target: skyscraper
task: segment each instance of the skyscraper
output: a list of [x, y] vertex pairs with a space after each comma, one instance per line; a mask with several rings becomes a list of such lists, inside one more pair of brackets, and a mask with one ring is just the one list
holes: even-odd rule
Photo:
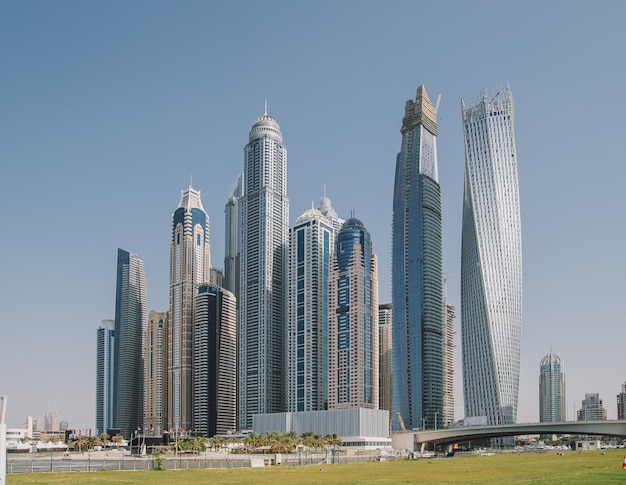
[[239, 200], [242, 195], [243, 174], [239, 173], [230, 191], [224, 211], [225, 215], [225, 247], [224, 270], [224, 288], [228, 290], [238, 298], [239, 286], [239, 273], [240, 269], [239, 260]]
[[279, 125], [266, 111], [254, 123], [249, 134], [249, 142], [244, 149], [244, 187], [242, 196], [239, 201], [240, 215], [239, 360], [239, 417], [241, 429], [251, 429], [253, 414], [280, 412], [284, 410], [284, 338], [286, 313], [285, 304], [286, 298], [287, 248], [289, 227], [286, 168], [287, 164], [287, 151], [283, 143]]
[[145, 353], [144, 364], [144, 432], [148, 434], [161, 435], [163, 431], [167, 430], [167, 386], [168, 374], [167, 370], [168, 348], [168, 312], [157, 312], [153, 310], [149, 314], [147, 327], [144, 338], [144, 349]]
[[621, 385], [621, 392], [617, 396], [617, 420], [626, 420], [626, 382]]
[[567, 421], [567, 416], [565, 392], [565, 374], [563, 371], [563, 362], [558, 355], [551, 351], [539, 362], [539, 421], [542, 423], [554, 423], [563, 421]]
[[128, 439], [133, 432], [143, 425], [143, 336], [146, 325], [146, 282], [143, 262], [137, 256], [118, 248], [115, 324], [113, 410], [113, 427], [120, 429], [124, 437]]
[[236, 304], [234, 295], [227, 290], [211, 284], [199, 285], [195, 303], [193, 361], [193, 428], [196, 432], [209, 437], [237, 430], [236, 413], [237, 380], [236, 339], [237, 320], [236, 315]]
[[444, 347], [443, 374], [443, 426], [447, 427], [455, 421], [454, 390], [454, 329], [455, 307], [446, 301], [444, 307], [445, 312], [444, 317], [443, 342]]
[[562, 422], [567, 420], [566, 409], [566, 396], [565, 377], [562, 359], [556, 353], [550, 352], [540, 362], [539, 390], [540, 418], [540, 422]]
[[172, 235], [170, 247], [170, 279], [168, 357], [168, 428], [176, 430], [191, 430], [192, 420], [193, 304], [198, 285], [208, 281], [210, 272], [209, 219], [202, 205], [200, 192], [190, 187], [181, 192], [181, 200], [172, 217]]
[[114, 364], [114, 336], [115, 320], [102, 320], [102, 324], [97, 330], [96, 380], [96, 420], [95, 427], [98, 434], [105, 433], [108, 429], [112, 427]]
[[493, 425], [515, 423], [517, 415], [522, 327], [522, 247], [517, 162], [514, 129], [514, 103], [508, 84], [506, 89], [488, 97], [486, 91], [477, 103], [469, 108], [462, 99], [462, 114], [465, 144], [465, 171], [462, 236], [461, 279], [461, 313], [465, 417], [486, 416], [488, 424]]
[[[400, 414], [407, 428], [441, 428], [443, 416], [443, 282], [442, 259], [441, 195], [438, 177], [437, 150], [437, 113], [430, 101], [423, 85], [417, 88], [416, 101], [407, 100], [401, 131], [402, 137], [401, 151], [397, 155], [393, 205], [392, 256], [393, 352], [392, 356], [393, 380], [392, 415]], [[394, 419], [394, 428], [398, 429], [400, 423]]]
[[287, 412], [325, 410], [327, 406], [327, 385], [328, 361], [327, 340], [328, 318], [328, 286], [335, 231], [329, 220], [319, 210], [310, 209], [298, 218], [289, 235], [289, 272], [287, 338]]
[[329, 290], [328, 375], [328, 409], [338, 409], [359, 407], [377, 409], [379, 404], [378, 347], [378, 289], [377, 256], [373, 253], [370, 235], [361, 221], [355, 218], [350, 218], [345, 222], [336, 239]]
[[585, 399], [583, 399], [581, 407], [577, 414], [577, 421], [592, 421], [607, 420], [607, 411], [603, 406], [603, 402], [598, 393], [585, 394]]
[[378, 318], [379, 324], [379, 409], [386, 410], [391, 410], [392, 364], [392, 303], [379, 304]]

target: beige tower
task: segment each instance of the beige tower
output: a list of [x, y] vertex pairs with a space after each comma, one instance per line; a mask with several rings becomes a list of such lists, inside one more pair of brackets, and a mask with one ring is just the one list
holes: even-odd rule
[[167, 382], [168, 316], [167, 312], [157, 312], [153, 310], [149, 314], [147, 327], [144, 337], [144, 432], [148, 435], [161, 435], [167, 428]]

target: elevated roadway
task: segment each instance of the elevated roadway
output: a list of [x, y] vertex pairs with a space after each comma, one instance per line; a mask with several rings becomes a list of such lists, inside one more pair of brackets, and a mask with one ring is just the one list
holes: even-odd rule
[[567, 434], [613, 436], [626, 438], [626, 420], [615, 421], [576, 421], [553, 423], [521, 423], [509, 425], [485, 426], [464, 426], [447, 428], [439, 430], [414, 430], [392, 434], [392, 445], [394, 449], [423, 450], [428, 443], [445, 445], [463, 441], [509, 436], [536, 434]]

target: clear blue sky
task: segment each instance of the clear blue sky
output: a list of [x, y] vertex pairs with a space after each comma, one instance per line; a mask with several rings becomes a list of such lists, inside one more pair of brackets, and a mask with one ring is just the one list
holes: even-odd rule
[[213, 266], [223, 267], [223, 209], [229, 189], [243, 165], [243, 151], [250, 127], [268, 99], [268, 112], [279, 122], [288, 151], [288, 189], [291, 223], [322, 195], [324, 183], [338, 213], [345, 218], [354, 209], [371, 233], [380, 264], [380, 301], [390, 301], [390, 245], [393, 179], [405, 101], [424, 83], [433, 103], [441, 92], [438, 141], [440, 178], [444, 200], [444, 267], [448, 275], [450, 301], [456, 305], [456, 418], [463, 418], [459, 289], [461, 219], [464, 159], [459, 99], [475, 95], [480, 89], [510, 83], [516, 105], [516, 128], [522, 211], [524, 286], [523, 339], [519, 421], [537, 421], [539, 361], [551, 348], [565, 360], [569, 418], [587, 393], [599, 392], [611, 419], [616, 417], [616, 395], [626, 378], [624, 307], [626, 291], [625, 157], [626, 3], [621, 1], [461, 2], [392, 1], [378, 2], [61, 1], [4, 1], [0, 3], [0, 208], [3, 227], [0, 242], [0, 289], [2, 324], [0, 335], [0, 394], [8, 394], [8, 426], [20, 426], [28, 415], [41, 418], [52, 407], [74, 427], [94, 427], [96, 329], [102, 319], [113, 317], [117, 247], [132, 251], [145, 261], [148, 284], [148, 309], [167, 310], [170, 218], [191, 175], [210, 217]]

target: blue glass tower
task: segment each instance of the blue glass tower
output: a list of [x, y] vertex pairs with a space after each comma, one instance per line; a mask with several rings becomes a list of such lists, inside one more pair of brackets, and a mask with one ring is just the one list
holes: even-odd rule
[[[416, 101], [407, 101], [401, 130], [402, 138], [401, 150], [397, 156], [393, 206], [392, 261], [392, 417], [401, 416], [407, 428], [439, 428], [443, 423], [444, 379], [443, 325], [444, 309], [442, 260], [441, 198], [438, 174], [436, 139], [437, 135], [436, 111], [430, 101], [423, 85], [417, 88]], [[396, 430], [401, 422], [395, 418], [392, 425]]]
[[120, 428], [124, 437], [128, 439], [137, 428], [143, 425], [143, 334], [146, 323], [146, 284], [143, 261], [126, 251], [118, 248], [115, 323], [113, 411], [113, 427]]

